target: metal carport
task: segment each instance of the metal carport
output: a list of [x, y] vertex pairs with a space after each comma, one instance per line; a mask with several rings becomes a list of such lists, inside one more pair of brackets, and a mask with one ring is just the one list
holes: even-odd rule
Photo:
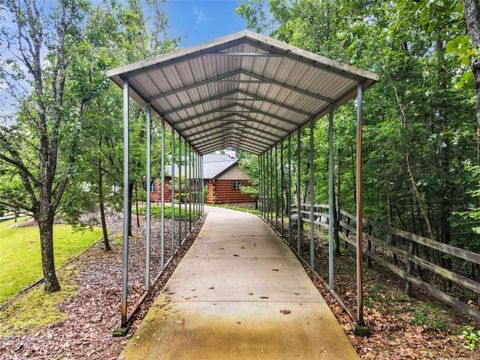
[[[357, 120], [356, 232], [357, 236], [357, 322], [362, 324], [362, 193], [361, 189], [362, 139], [362, 93], [379, 79], [378, 75], [303, 50], [265, 36], [248, 31], [242, 31], [197, 46], [123, 66], [108, 72], [110, 79], [124, 89], [124, 205], [124, 267], [122, 297], [122, 326], [127, 325], [128, 237], [126, 229], [127, 219], [129, 160], [128, 148], [129, 102], [130, 96], [147, 111], [147, 184], [150, 178], [150, 120], [152, 116], [162, 122], [163, 136], [166, 124], [171, 128], [172, 134], [178, 134], [179, 146], [184, 142], [184, 152], [189, 160], [184, 171], [194, 170], [194, 175], [190, 178], [196, 179], [197, 193], [201, 194], [201, 155], [230, 146], [239, 148], [259, 155], [259, 164], [263, 171], [260, 187], [264, 217], [268, 218], [266, 210], [271, 205], [272, 195], [266, 186], [274, 175], [267, 168], [272, 166], [272, 154], [281, 142], [307, 126], [313, 127], [314, 122], [325, 115], [329, 115], [329, 143], [331, 148], [334, 110], [356, 96]], [[150, 215], [150, 203], [147, 197], [146, 279], [149, 279]], [[333, 196], [333, 152], [329, 153], [329, 193]], [[330, 287], [333, 292], [333, 265], [329, 273]], [[162, 169], [165, 169], [165, 154], [162, 150]], [[150, 280], [146, 280], [145, 288], [148, 292]], [[190, 153], [194, 155], [195, 166], [191, 160]], [[330, 202], [330, 218], [334, 211]], [[332, 235], [330, 230], [329, 238], [332, 249]], [[203, 201], [200, 195], [197, 200], [200, 205]], [[311, 220], [313, 220], [313, 205], [311, 208]], [[309, 175], [313, 177], [312, 165]], [[310, 238], [313, 245], [313, 230]], [[313, 164], [313, 154], [309, 159]]]

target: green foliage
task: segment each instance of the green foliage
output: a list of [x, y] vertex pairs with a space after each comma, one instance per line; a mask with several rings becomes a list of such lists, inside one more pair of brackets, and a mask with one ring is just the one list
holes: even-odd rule
[[[20, 209], [33, 213], [35, 217], [51, 223], [55, 215], [59, 214], [72, 224], [82, 224], [82, 214], [95, 211], [100, 201], [115, 210], [121, 205], [122, 163], [122, 98], [120, 89], [106, 77], [106, 70], [177, 48], [178, 38], [168, 36], [168, 20], [162, 2], [130, 0], [126, 2], [106, 1], [91, 3], [87, 1], [62, 1], [37, 9], [34, 0], [19, 1], [1, 1], [2, 9], [15, 24], [1, 23], [0, 35], [3, 53], [0, 58], [0, 79], [12, 98], [18, 102], [19, 112], [4, 126], [0, 126], [0, 203], [3, 208], [15, 210]], [[130, 149], [132, 159], [130, 168], [131, 184], [138, 183], [144, 188], [145, 116], [139, 105], [131, 102]], [[51, 236], [42, 236], [44, 246], [52, 246]], [[154, 158], [152, 173], [159, 174], [158, 159]], [[58, 289], [54, 275], [50, 275], [51, 290]], [[153, 134], [158, 137], [158, 125], [154, 122]], [[158, 154], [158, 140], [154, 142], [154, 154]], [[48, 269], [47, 274], [54, 274], [54, 269]], [[50, 235], [49, 231], [43, 230], [45, 235]]]
[[[466, 33], [461, 1], [405, 1], [381, 2], [337, 0], [272, 0], [268, 1], [245, 0], [237, 10], [251, 28], [268, 32], [272, 36], [288, 43], [328, 57], [376, 72], [380, 75], [380, 81], [365, 93], [364, 120], [364, 148], [363, 187], [365, 216], [416, 233], [465, 248], [478, 249], [480, 239], [475, 230], [480, 222], [477, 217], [478, 201], [475, 196], [479, 175], [468, 168], [477, 162], [476, 151], [475, 93], [469, 62], [475, 54]], [[355, 107], [347, 104], [335, 111], [334, 131], [335, 181], [340, 180], [340, 188], [336, 195], [341, 207], [350, 212], [355, 208]], [[315, 169], [315, 202], [326, 203], [328, 199], [328, 168], [327, 119], [323, 118], [316, 122], [314, 133]], [[309, 129], [304, 129], [301, 135], [300, 168], [296, 170], [296, 134], [292, 134], [291, 147], [293, 161], [292, 168], [293, 180], [300, 169], [302, 199], [308, 192]], [[295, 180], [292, 189], [294, 202], [297, 193]], [[256, 170], [245, 167], [255, 180]], [[284, 159], [284, 172], [288, 177], [288, 165]], [[288, 148], [284, 140], [283, 148], [286, 155]]]
[[470, 350], [476, 350], [480, 342], [480, 330], [476, 330], [474, 326], [465, 326], [462, 331], [461, 336], [466, 342], [467, 343], [463, 346], [467, 349]]
[[427, 305], [422, 305], [413, 311], [411, 323], [415, 325], [424, 325], [429, 327], [434, 330], [447, 331], [451, 328], [444, 320], [443, 322], [442, 316], [437, 309]]
[[[181, 211], [180, 210], [176, 205], [174, 209], [174, 214], [175, 220], [189, 220], [188, 210], [186, 214], [184, 207], [183, 208], [183, 205]], [[159, 218], [161, 215], [161, 206], [152, 204], [151, 209], [151, 216]], [[169, 204], [165, 204], [165, 210], [164, 215], [166, 219], [171, 219], [172, 215], [172, 209], [170, 205]], [[140, 208], [139, 206], [139, 214], [141, 215], [145, 215], [146, 211], [146, 210], [145, 206], [141, 206]], [[192, 211], [192, 217], [193, 215], [193, 209]], [[181, 216], [180, 217], [180, 212], [181, 212]]]
[[[475, 202], [470, 205], [468, 211], [458, 213], [466, 219], [471, 221], [477, 225], [472, 228], [474, 232], [480, 235], [480, 166], [471, 166], [466, 168], [467, 171], [471, 172], [472, 176], [477, 179], [477, 187], [473, 190], [471, 192], [473, 199]], [[476, 244], [479, 246], [480, 248], [480, 244]]]

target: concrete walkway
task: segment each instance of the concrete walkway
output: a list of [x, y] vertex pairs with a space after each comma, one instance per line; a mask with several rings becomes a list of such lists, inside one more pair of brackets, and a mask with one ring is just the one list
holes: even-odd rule
[[210, 207], [206, 221], [198, 237], [168, 282], [164, 292], [160, 295], [135, 333], [120, 358], [131, 359], [354, 359], [359, 358], [336, 319], [294, 255], [281, 239], [258, 217], [246, 213]]

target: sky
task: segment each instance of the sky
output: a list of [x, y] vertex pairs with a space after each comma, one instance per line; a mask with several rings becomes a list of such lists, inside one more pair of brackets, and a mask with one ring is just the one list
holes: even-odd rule
[[240, 3], [240, 0], [167, 0], [165, 8], [169, 17], [171, 35], [182, 36], [181, 47], [187, 47], [211, 40], [221, 36], [240, 31], [245, 29], [245, 21], [236, 14], [235, 10]]
[[[240, 31], [245, 29], [245, 21], [236, 14], [235, 10], [241, 2], [241, 0], [167, 0], [162, 7], [166, 10], [169, 20], [169, 34], [172, 36], [180, 36], [181, 40], [180, 45], [181, 48], [187, 47], [211, 40], [232, 33]], [[18, 104], [5, 89], [5, 84], [0, 81], [0, 125], [12, 121], [10, 117], [16, 113]], [[54, 0], [40, 0], [40, 3], [48, 9], [55, 3]], [[89, 0], [94, 3], [100, 0]], [[0, 43], [0, 52], [3, 49]]]

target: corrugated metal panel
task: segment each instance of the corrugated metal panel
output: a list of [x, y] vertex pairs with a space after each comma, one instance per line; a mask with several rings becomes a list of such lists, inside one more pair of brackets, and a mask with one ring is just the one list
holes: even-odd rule
[[297, 128], [306, 124], [311, 118], [315, 119], [323, 115], [332, 101], [337, 107], [354, 96], [356, 84], [360, 81], [367, 87], [379, 79], [376, 74], [333, 61], [249, 31], [245, 31], [174, 53], [160, 56], [112, 70], [107, 75], [120, 86], [124, 79], [129, 78], [132, 90], [131, 95], [142, 105], [150, 102], [154, 111], [163, 118], [202, 153], [232, 145], [257, 153], [264, 151], [272, 144]]

